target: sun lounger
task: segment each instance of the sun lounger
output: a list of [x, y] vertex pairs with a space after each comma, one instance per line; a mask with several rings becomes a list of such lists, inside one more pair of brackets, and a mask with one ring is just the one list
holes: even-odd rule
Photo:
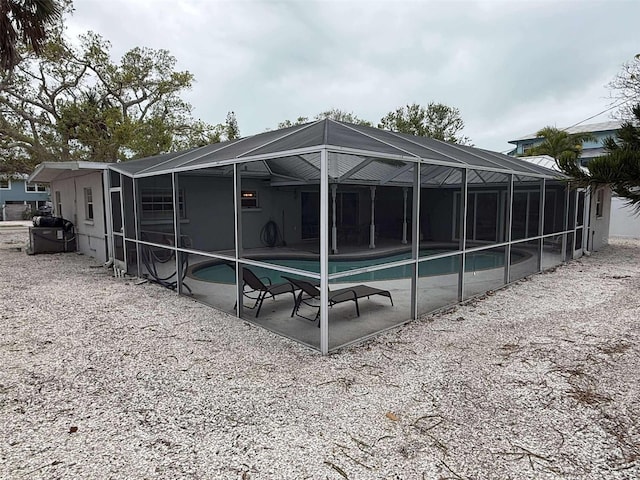
[[[353, 301], [355, 305], [357, 316], [360, 316], [358, 299], [365, 297], [368, 298], [375, 295], [380, 295], [389, 298], [393, 307], [393, 301], [390, 292], [365, 285], [355, 285], [357, 286], [343, 288], [338, 290], [329, 291], [329, 305], [332, 306], [342, 302]], [[315, 285], [305, 280], [292, 278], [283, 276], [296, 290], [299, 288], [300, 292], [297, 296], [291, 316], [297, 315], [308, 319], [308, 318], [297, 313], [302, 303], [315, 308], [320, 306], [309, 303], [311, 299], [319, 300], [321, 292]], [[309, 319], [314, 321], [318, 319], [321, 310], [319, 309], [314, 319]]]
[[[289, 281], [275, 284], [271, 284], [268, 278], [266, 284], [246, 266], [242, 267], [244, 287], [243, 288], [243, 294], [249, 298], [255, 301], [254, 305], [246, 308], [252, 309], [257, 307], [256, 314], [256, 318], [258, 317], [264, 300], [268, 295], [274, 298], [278, 295], [286, 293], [291, 293], [294, 300], [294, 305], [296, 302], [296, 298], [294, 286]], [[257, 293], [257, 296], [252, 296], [253, 293]]]

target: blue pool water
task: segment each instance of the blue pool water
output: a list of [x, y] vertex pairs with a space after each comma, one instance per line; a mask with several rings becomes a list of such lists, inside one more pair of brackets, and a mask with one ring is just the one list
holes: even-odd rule
[[[235, 271], [226, 264], [214, 260], [194, 267], [190, 273], [195, 279], [218, 283], [233, 284], [235, 280]], [[342, 272], [364, 267], [410, 259], [411, 253], [407, 252], [390, 256], [373, 258], [329, 260], [329, 273]], [[498, 268], [504, 266], [504, 251], [488, 251], [467, 253], [465, 271], [468, 272]], [[412, 270], [412, 265], [404, 265], [377, 271], [357, 274], [342, 278], [340, 281], [351, 282], [381, 281], [394, 279], [409, 278]], [[435, 259], [419, 263], [419, 277], [451, 274], [459, 272], [460, 266], [460, 255]], [[319, 262], [311, 259], [271, 258], [259, 260], [266, 263], [319, 273]], [[284, 282], [279, 272], [262, 267], [250, 266], [251, 270], [259, 277], [268, 277], [272, 283]], [[421, 251], [422, 256], [432, 254], [443, 253], [442, 251]], [[511, 251], [517, 262], [525, 255]]]

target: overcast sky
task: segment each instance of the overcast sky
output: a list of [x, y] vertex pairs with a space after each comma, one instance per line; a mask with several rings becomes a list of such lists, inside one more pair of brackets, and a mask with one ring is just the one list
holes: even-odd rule
[[[75, 0], [75, 12], [68, 22], [70, 36], [92, 29], [111, 42], [114, 60], [135, 46], [169, 50], [178, 60], [178, 69], [193, 72], [197, 82], [185, 98], [193, 104], [195, 116], [213, 124], [223, 122], [228, 110], [236, 111], [242, 137], [275, 128], [281, 120], [313, 115], [331, 108], [339, 108], [376, 123], [388, 112], [409, 103], [441, 102], [459, 108], [466, 125], [464, 133], [477, 146], [503, 152], [509, 148], [507, 141], [550, 125], [566, 127], [605, 110], [611, 103], [607, 84], [640, 50], [640, 0], [508, 1], [305, 1], [133, 0]], [[610, 120], [610, 111], [586, 123]]]

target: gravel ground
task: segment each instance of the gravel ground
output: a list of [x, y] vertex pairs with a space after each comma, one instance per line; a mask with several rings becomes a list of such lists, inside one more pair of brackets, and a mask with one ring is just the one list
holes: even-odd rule
[[607, 249], [440, 314], [428, 317], [326, 358], [299, 345], [159, 287], [113, 277], [90, 258], [74, 254], [28, 256], [11, 248], [10, 240], [23, 241], [24, 233], [4, 233], [0, 238], [0, 478], [117, 478], [306, 479], [636, 479], [640, 477], [640, 241], [614, 241]]

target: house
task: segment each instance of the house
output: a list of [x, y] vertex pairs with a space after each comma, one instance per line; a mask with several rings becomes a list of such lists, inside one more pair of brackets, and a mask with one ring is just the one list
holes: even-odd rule
[[73, 221], [90, 239], [80, 245], [80, 252], [103, 243], [106, 256], [119, 271], [148, 279], [205, 304], [302, 343], [324, 354], [415, 319], [419, 316], [481, 294], [581, 255], [586, 247], [588, 220], [585, 194], [569, 189], [563, 174], [524, 160], [477, 148], [326, 119], [180, 152], [108, 165], [82, 162], [40, 164], [29, 181], [50, 183], [55, 211]]
[[24, 174], [15, 174], [13, 175], [0, 175], [0, 221], [21, 220], [30, 219], [38, 208], [44, 207], [50, 199], [48, 187], [45, 183], [28, 182], [28, 175]]
[[[623, 199], [613, 196], [608, 190], [598, 193], [606, 199], [606, 206], [607, 212], [606, 217], [599, 217], [594, 225], [595, 231], [591, 231], [593, 236], [602, 240], [595, 241], [593, 246], [595, 250], [610, 237], [640, 238], [640, 217], [633, 208], [629, 207]], [[582, 166], [586, 166], [591, 159], [606, 154], [604, 147], [604, 141], [608, 138], [615, 138], [623, 122], [619, 121], [610, 121], [598, 123], [580, 125], [564, 129], [569, 133], [590, 133], [595, 139], [583, 142], [583, 148], [580, 158]], [[542, 143], [545, 139], [536, 137], [535, 132], [509, 142], [517, 147], [508, 154], [510, 155], [519, 156], [524, 154], [533, 147]], [[540, 163], [549, 168], [555, 168], [555, 162], [551, 158], [551, 162], [544, 160]], [[528, 161], [536, 161], [534, 157], [521, 157]], [[603, 224], [607, 225], [606, 230]], [[600, 226], [595, 227], [596, 223]]]
[[[580, 157], [582, 166], [585, 166], [591, 158], [601, 156], [606, 153], [603, 146], [605, 139], [615, 137], [623, 122], [621, 121], [609, 121], [605, 122], [580, 125], [561, 129], [570, 134], [591, 134], [595, 139], [583, 142], [583, 149]], [[508, 153], [509, 155], [518, 156], [523, 155], [532, 148], [541, 144], [545, 138], [537, 137], [535, 133], [532, 133], [508, 142], [515, 145], [515, 149]]]
[[74, 224], [77, 251], [98, 259], [103, 262], [107, 261], [110, 255], [108, 231], [107, 226], [107, 211], [109, 207], [108, 174], [108, 164], [96, 162], [70, 161], [72, 162], [46, 162], [37, 166], [30, 178], [40, 184], [48, 185], [51, 193], [54, 215], [65, 218]]
[[[585, 209], [584, 214], [587, 220], [585, 227], [583, 231], [584, 237], [583, 239], [586, 251], [595, 251], [599, 250], [608, 244], [611, 229], [612, 207], [612, 203], [614, 199], [610, 188], [603, 185], [594, 191], [583, 189], [579, 189], [575, 191], [579, 198], [579, 203], [583, 204]], [[534, 156], [522, 157], [523, 160], [552, 170], [559, 171], [555, 159], [547, 155]]]

